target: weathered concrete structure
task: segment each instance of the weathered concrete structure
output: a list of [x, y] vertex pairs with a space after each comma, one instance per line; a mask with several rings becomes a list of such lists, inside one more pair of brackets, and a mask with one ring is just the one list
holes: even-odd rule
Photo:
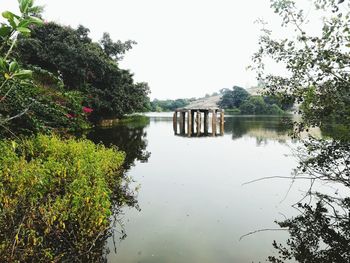
[[213, 136], [213, 137], [223, 135], [224, 133], [224, 110], [217, 108], [183, 108], [181, 109], [177, 109], [174, 113], [173, 120], [174, 134], [184, 136], [190, 137]]

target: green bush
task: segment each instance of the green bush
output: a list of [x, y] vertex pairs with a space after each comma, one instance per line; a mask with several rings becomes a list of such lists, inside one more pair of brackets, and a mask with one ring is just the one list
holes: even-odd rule
[[55, 136], [38, 135], [32, 138], [23, 140], [19, 144], [15, 141], [0, 141], [0, 256], [3, 262], [54, 262], [68, 260], [74, 257], [85, 258], [89, 261], [97, 262], [93, 258], [94, 245], [99, 242], [104, 242], [105, 236], [109, 230], [113, 196], [113, 190], [118, 193], [118, 205], [124, 204], [128, 199], [122, 193], [124, 188], [121, 167], [125, 157], [123, 152], [119, 152], [114, 148], [106, 148], [101, 145], [96, 145], [89, 140], [61, 139]]
[[225, 110], [225, 114], [232, 115], [237, 115], [241, 114], [241, 113], [240, 109], [236, 108], [232, 108], [234, 109], [227, 109]]
[[42, 68], [50, 72], [54, 75], [62, 78], [65, 91], [79, 91], [85, 95], [84, 103], [95, 111], [91, 112], [90, 121], [98, 122], [102, 119], [118, 118], [131, 113], [145, 110], [145, 106], [150, 102], [148, 97], [149, 89], [148, 84], [143, 82], [137, 83], [134, 79], [133, 75], [129, 70], [121, 69], [118, 60], [132, 47], [133, 41], [128, 41], [124, 43], [119, 41], [115, 43], [110, 39], [109, 35], [105, 33], [99, 44], [89, 38], [89, 30], [81, 25], [76, 29], [51, 22], [33, 27], [30, 37], [20, 37], [15, 50], [19, 61], [28, 67], [34, 66]]
[[245, 101], [241, 104], [240, 108], [239, 108], [242, 114], [253, 115], [279, 115], [284, 114], [284, 111], [276, 104], [267, 104], [262, 96], [258, 96], [254, 95], [256, 96], [251, 96]]
[[7, 129], [1, 129], [0, 134], [3, 137], [9, 135], [10, 131], [17, 134], [28, 134], [42, 132], [48, 132], [54, 130], [63, 130], [75, 131], [85, 129], [89, 127], [87, 120], [87, 115], [83, 110], [82, 103], [83, 99], [81, 93], [73, 91], [66, 92], [38, 84], [21, 82], [23, 83], [13, 84], [13, 86], [7, 85], [0, 91], [0, 97], [7, 95], [6, 99], [0, 103], [0, 119], [4, 119], [19, 115], [10, 121], [5, 121], [0, 124]]

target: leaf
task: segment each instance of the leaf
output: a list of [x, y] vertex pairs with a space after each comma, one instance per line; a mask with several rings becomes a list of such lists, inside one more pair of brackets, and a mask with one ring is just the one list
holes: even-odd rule
[[13, 23], [14, 22], [16, 26], [14, 27], [18, 27], [18, 26], [20, 22], [19, 18], [14, 17], [13, 19]]
[[29, 0], [21, 0], [20, 3], [20, 10], [22, 13], [26, 13], [28, 9], [30, 2]]
[[4, 74], [5, 79], [10, 79], [12, 77], [7, 73]]
[[19, 64], [15, 61], [14, 61], [10, 63], [9, 70], [12, 74], [13, 73], [17, 71], [19, 66], [17, 65]]
[[0, 58], [0, 69], [3, 71], [7, 71], [8, 67], [7, 66], [7, 62], [2, 58]]
[[20, 21], [19, 22], [20, 17], [16, 15], [9, 11], [6, 11], [2, 13], [2, 16], [9, 21], [10, 25], [15, 28], [16, 28]]
[[0, 27], [0, 35], [1, 37], [5, 37], [9, 35], [11, 32], [11, 28], [8, 26], [7, 26], [3, 25], [5, 26]]
[[11, 19], [12, 21], [14, 17], [19, 18], [18, 16], [9, 11], [4, 11], [2, 14], [2, 15], [5, 19], [9, 20]]
[[29, 35], [31, 32], [31, 30], [25, 27], [20, 27], [16, 28], [17, 31], [25, 35]]
[[32, 77], [32, 71], [30, 70], [22, 70], [18, 72], [14, 74], [13, 73], [13, 77], [20, 79], [27, 79]]
[[30, 18], [23, 19], [18, 25], [18, 27], [28, 27], [30, 25], [42, 25], [43, 23], [44, 22], [40, 19], [35, 17], [28, 17]]
[[43, 20], [37, 17], [30, 16], [29, 19], [32, 24], [36, 24], [39, 25], [43, 24]]

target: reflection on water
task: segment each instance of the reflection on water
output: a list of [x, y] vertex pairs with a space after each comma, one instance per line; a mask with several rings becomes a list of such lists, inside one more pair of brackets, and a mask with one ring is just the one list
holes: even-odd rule
[[265, 143], [270, 140], [275, 140], [284, 143], [290, 139], [289, 134], [292, 130], [293, 126], [292, 117], [283, 117], [251, 116], [230, 116], [225, 119], [225, 134], [232, 134], [232, 139], [235, 140], [243, 137], [244, 136], [248, 136], [256, 139], [257, 144]]
[[[300, 191], [291, 191], [286, 199], [285, 195], [291, 182], [275, 180], [242, 186], [243, 183], [265, 176], [288, 175], [296, 165], [296, 160], [285, 155], [290, 154], [288, 134], [290, 127], [281, 118], [271, 117], [225, 117], [224, 136], [214, 137], [203, 137], [193, 140], [179, 136], [174, 136], [172, 114], [151, 114], [149, 123], [140, 127], [136, 126], [121, 126], [110, 129], [97, 130], [88, 136], [95, 141], [102, 141], [106, 144], [115, 144], [129, 155], [129, 174], [141, 188], [138, 195], [138, 203], [141, 210], [124, 208], [125, 231], [128, 237], [120, 243], [110, 238], [107, 245], [111, 253], [107, 255], [108, 262], [176, 263], [185, 262], [202, 263], [223, 262], [258, 262], [265, 259], [271, 252], [271, 240], [285, 240], [287, 236], [283, 231], [261, 233], [239, 241], [239, 237], [253, 230], [264, 228], [275, 228], [273, 221], [282, 218], [280, 213], [289, 216], [296, 213], [289, 205], [300, 198]], [[113, 253], [115, 244], [118, 248], [117, 253]]]
[[118, 125], [112, 128], [97, 128], [88, 134], [87, 138], [97, 143], [101, 142], [106, 146], [115, 145], [121, 150], [127, 153], [125, 162], [124, 166], [127, 170], [133, 165], [135, 161], [146, 162], [151, 154], [146, 151], [147, 145], [147, 133], [145, 129], [149, 124], [149, 118], [140, 122], [135, 122], [129, 123], [122, 125]]

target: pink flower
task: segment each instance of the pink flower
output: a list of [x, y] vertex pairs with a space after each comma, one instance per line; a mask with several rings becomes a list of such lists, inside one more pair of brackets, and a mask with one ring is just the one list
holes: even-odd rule
[[87, 107], [83, 107], [83, 112], [85, 113], [89, 113], [93, 112], [93, 109]]
[[73, 118], [73, 115], [71, 114], [66, 114], [66, 117], [69, 118]]

